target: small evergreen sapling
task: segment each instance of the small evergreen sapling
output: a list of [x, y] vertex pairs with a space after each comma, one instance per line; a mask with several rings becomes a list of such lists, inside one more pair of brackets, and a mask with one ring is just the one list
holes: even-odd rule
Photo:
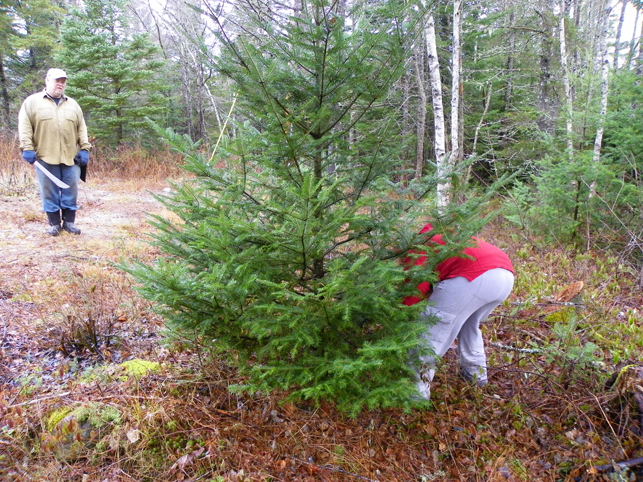
[[[414, 405], [415, 387], [414, 356], [430, 351], [420, 340], [427, 323], [418, 321], [421, 304], [409, 307], [400, 304], [404, 296], [414, 293], [420, 280], [435, 280], [431, 269], [442, 259], [456, 252], [480, 224], [462, 230], [422, 269], [409, 269], [399, 260], [424, 240], [417, 231], [431, 218], [426, 194], [434, 190], [435, 180], [425, 179], [404, 190], [392, 181], [401, 164], [399, 153], [405, 141], [395, 129], [395, 115], [384, 107], [387, 93], [403, 70], [413, 26], [403, 8], [396, 12], [391, 4], [374, 11], [354, 10], [349, 24], [321, 3], [312, 2], [315, 8], [282, 26], [277, 15], [268, 23], [245, 12], [248, 35], [218, 30], [224, 49], [214, 66], [235, 81], [239, 91], [236, 136], [219, 145], [213, 157], [186, 138], [166, 131], [165, 138], [185, 157], [185, 168], [194, 178], [176, 186], [176, 193], [160, 199], [181, 221], [155, 216], [154, 242], [163, 253], [154, 265], [139, 264], [128, 268], [142, 284], [142, 292], [156, 304], [170, 326], [228, 353], [248, 380], [239, 390], [257, 391], [288, 390], [293, 399], [334, 400], [342, 410], [354, 413], [366, 408]], [[440, 231], [455, 219], [477, 218], [467, 204], [442, 214], [446, 225], [436, 224]]]

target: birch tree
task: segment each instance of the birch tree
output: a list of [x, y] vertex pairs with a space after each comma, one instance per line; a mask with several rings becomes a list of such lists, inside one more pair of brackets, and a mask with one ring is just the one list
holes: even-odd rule
[[427, 49], [429, 73], [429, 80], [431, 88], [431, 95], [433, 111], [434, 135], [434, 150], [437, 169], [438, 184], [437, 187], [437, 205], [442, 208], [449, 206], [452, 187], [451, 180], [451, 171], [446, 153], [446, 133], [443, 102], [442, 95], [442, 83], [437, 49], [437, 45], [434, 16], [430, 14], [426, 22], [424, 32]]
[[561, 0], [559, 7], [560, 8], [559, 17], [559, 43], [562, 81], [564, 90], [564, 111], [566, 131], [565, 137], [566, 139], [567, 152], [569, 160], [573, 160], [574, 155], [573, 136], [573, 102], [568, 63], [567, 49], [566, 30], [565, 25], [567, 16], [566, 13], [566, 0]]
[[[604, 9], [603, 21], [599, 41], [600, 68], [601, 72], [600, 109], [594, 144], [593, 159], [595, 163], [599, 163], [603, 136], [605, 119], [607, 114], [608, 97], [609, 87], [609, 64], [607, 46], [608, 29], [609, 25], [608, 21], [611, 11], [611, 6], [607, 5]], [[618, 57], [618, 47], [614, 56], [614, 66], [617, 67]], [[622, 11], [625, 11], [625, 0], [624, 3]]]
[[426, 124], [428, 98], [425, 87], [424, 62], [424, 55], [425, 51], [421, 43], [415, 48], [414, 59], [414, 70], [416, 78], [416, 83], [419, 100], [417, 110], [417, 126], [416, 130], [417, 134], [416, 147], [415, 172], [415, 178], [418, 179], [422, 176], [424, 164], [424, 144]]
[[619, 69], [619, 58], [621, 47], [621, 39], [625, 18], [626, 8], [629, 0], [621, 0], [621, 11], [619, 19], [617, 26], [614, 45], [614, 57], [613, 61], [614, 69]]
[[452, 49], [452, 56], [451, 63], [452, 73], [451, 96], [451, 154], [449, 160], [450, 170], [454, 169], [462, 159], [462, 140], [460, 134], [460, 129], [461, 125], [460, 120], [461, 96], [462, 88], [461, 82], [462, 62], [461, 48], [462, 0], [455, 0], [453, 4]]
[[627, 64], [625, 67], [629, 71], [632, 67], [632, 62], [635, 57], [636, 48], [638, 43], [637, 42], [637, 32], [639, 29], [639, 22], [641, 10], [643, 4], [643, 0], [632, 0], [632, 4], [635, 10], [635, 16], [632, 30], [632, 34], [629, 45]]

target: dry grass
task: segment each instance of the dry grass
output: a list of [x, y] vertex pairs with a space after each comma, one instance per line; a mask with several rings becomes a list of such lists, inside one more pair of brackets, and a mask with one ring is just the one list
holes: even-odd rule
[[181, 159], [179, 155], [170, 151], [167, 147], [154, 151], [139, 147], [122, 147], [117, 149], [97, 148], [92, 153], [91, 176], [98, 179], [114, 179], [127, 180], [132, 190], [149, 188], [170, 179], [176, 178], [181, 172], [180, 167]]
[[[88, 175], [92, 180], [111, 181], [116, 180], [127, 181], [125, 188], [133, 191], [153, 188], [163, 183], [168, 179], [177, 178], [182, 172], [180, 168], [181, 159], [179, 155], [170, 151], [167, 146], [163, 146], [158, 150], [152, 151], [139, 146], [114, 149], [102, 147], [97, 147], [91, 151], [88, 169]], [[0, 195], [23, 195], [33, 184], [33, 168], [21, 159], [17, 138], [5, 136], [0, 138]]]
[[0, 195], [7, 196], [19, 196], [25, 194], [26, 190], [32, 185], [29, 166], [21, 159], [17, 138], [0, 137]]

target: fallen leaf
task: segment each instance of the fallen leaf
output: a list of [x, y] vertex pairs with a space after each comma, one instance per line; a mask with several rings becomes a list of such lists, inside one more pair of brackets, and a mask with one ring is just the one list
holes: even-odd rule
[[140, 438], [140, 431], [136, 429], [130, 429], [126, 434], [127, 437], [130, 442], [130, 443], [134, 443], [138, 441]]
[[202, 447], [188, 454], [186, 454], [181, 457], [170, 467], [170, 471], [174, 471], [178, 469], [184, 470], [187, 465], [192, 463], [195, 459], [203, 453], [205, 449]]

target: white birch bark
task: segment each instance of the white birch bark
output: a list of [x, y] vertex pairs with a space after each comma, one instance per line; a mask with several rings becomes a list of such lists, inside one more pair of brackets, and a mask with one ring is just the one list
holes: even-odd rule
[[446, 134], [443, 103], [442, 96], [442, 85], [437, 52], [434, 18], [431, 14], [425, 26], [425, 39], [427, 48], [432, 101], [434, 122], [434, 147], [437, 169], [437, 173], [439, 180], [437, 187], [437, 203], [439, 208], [446, 207], [450, 201], [451, 189], [450, 172], [447, 164], [446, 151]]
[[[608, 19], [612, 8], [608, 5], [604, 10], [603, 22], [599, 41], [600, 45], [601, 81], [601, 105], [600, 112], [594, 145], [593, 158], [593, 162], [598, 162], [600, 157], [604, 127], [604, 123], [607, 113], [608, 93], [609, 81], [608, 83], [609, 69], [609, 65], [607, 47], [608, 25]], [[615, 67], [617, 62], [617, 54], [615, 53], [614, 59]], [[593, 193], [593, 185], [591, 191]], [[626, 9], [624, 5], [623, 10]]]
[[453, 22], [452, 43], [452, 74], [451, 97], [451, 144], [452, 150], [449, 162], [452, 168], [461, 160], [462, 148], [461, 150], [460, 121], [460, 107], [461, 99], [460, 97], [462, 61], [461, 56], [461, 28], [462, 0], [454, 0]]
[[569, 161], [573, 160], [574, 155], [573, 150], [573, 121], [572, 117], [573, 109], [573, 101], [572, 97], [569, 73], [566, 42], [565, 21], [566, 17], [565, 12], [565, 0], [561, 0], [560, 5], [559, 31], [560, 51], [560, 55], [563, 85], [564, 87], [565, 105], [566, 139]]
[[613, 63], [614, 69], [618, 69], [619, 65], [619, 55], [621, 44], [621, 38], [623, 26], [625, 18], [626, 7], [629, 0], [621, 0], [622, 6], [621, 12], [617, 26], [615, 41], [614, 59]]
[[641, 10], [641, 1], [637, 2], [634, 2], [635, 11], [636, 11], [632, 32], [632, 38], [631, 36], [629, 51], [627, 65], [626, 67], [629, 71], [632, 67], [632, 62], [635, 56], [636, 48], [638, 44], [637, 39], [637, 33], [639, 22], [639, 18]]
[[423, 66], [424, 52], [422, 48], [418, 45], [417, 50], [414, 54], [414, 67], [416, 76], [417, 90], [419, 98], [417, 117], [417, 128], [415, 176], [418, 180], [422, 175], [424, 164], [424, 141], [426, 124], [427, 104], [427, 96], [425, 86], [424, 70]]

